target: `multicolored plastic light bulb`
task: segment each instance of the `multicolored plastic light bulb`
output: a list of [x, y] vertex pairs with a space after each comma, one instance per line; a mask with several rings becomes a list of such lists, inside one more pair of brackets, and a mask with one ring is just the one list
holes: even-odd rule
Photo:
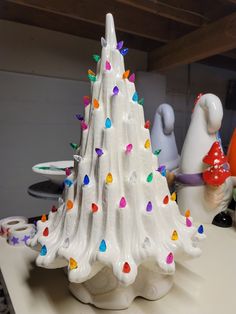
[[97, 204], [93, 203], [92, 202], [91, 209], [93, 213], [94, 213], [98, 211], [98, 207]]
[[89, 105], [90, 103], [90, 97], [88, 96], [84, 96], [83, 98], [83, 102], [85, 107]]
[[97, 99], [94, 99], [93, 102], [94, 108], [97, 109], [99, 108], [99, 103]]
[[79, 146], [75, 143], [70, 143], [70, 146], [75, 150], [77, 150]]
[[118, 85], [117, 87], [116, 85], [113, 89], [113, 95], [118, 95], [119, 91]]
[[47, 221], [47, 217], [44, 213], [41, 217], [41, 221], [43, 222]]
[[83, 115], [79, 114], [75, 114], [75, 117], [80, 121], [84, 120], [84, 119]]
[[73, 185], [73, 181], [67, 178], [64, 180], [64, 185], [68, 187], [71, 187]]
[[191, 214], [189, 209], [188, 208], [185, 212], [185, 217], [188, 218], [189, 218]]
[[132, 73], [129, 78], [129, 81], [133, 83], [135, 82], [135, 75], [136, 74]]
[[71, 169], [67, 167], [65, 170], [66, 177], [67, 175], [68, 177], [71, 173]]
[[105, 128], [108, 128], [106, 129], [111, 128], [112, 125], [111, 120], [110, 118], [107, 118], [105, 122]]
[[99, 61], [101, 57], [99, 55], [95, 54], [92, 55], [94, 56], [92, 56], [95, 62], [98, 62]]
[[169, 197], [170, 196], [166, 195], [163, 200], [163, 202], [165, 205], [169, 203]]
[[174, 259], [173, 253], [169, 253], [166, 259], [166, 263], [168, 264], [172, 264]]
[[173, 201], [176, 201], [177, 196], [176, 192], [173, 192], [171, 195], [170, 199]]
[[111, 70], [111, 65], [109, 61], [106, 61], [105, 66], [106, 71], [107, 70]]
[[133, 145], [131, 143], [127, 145], [126, 148], [125, 152], [128, 153], [130, 153], [132, 151], [133, 147]]
[[204, 233], [204, 229], [203, 225], [200, 225], [198, 228], [198, 232], [199, 234], [203, 234]]
[[157, 156], [160, 154], [161, 150], [162, 149], [159, 149], [154, 151], [154, 155]]
[[116, 48], [119, 50], [123, 47], [124, 41], [119, 41], [117, 44]]
[[95, 82], [96, 80], [96, 76], [90, 75], [89, 73], [88, 78], [91, 82]]
[[88, 176], [89, 175], [85, 175], [83, 180], [83, 184], [86, 185], [88, 185], [90, 181], [90, 180]]
[[99, 157], [103, 155], [103, 150], [99, 148], [95, 148], [95, 150], [98, 156]]
[[83, 130], [87, 130], [88, 128], [88, 126], [86, 122], [85, 121], [81, 121], [81, 129]]
[[127, 79], [129, 77], [130, 71], [131, 70], [126, 70], [123, 74], [123, 76], [122, 74], [123, 79]]
[[103, 37], [101, 37], [101, 45], [102, 47], [106, 47], [107, 46], [107, 42], [105, 38]]
[[51, 212], [54, 213], [58, 211], [58, 209], [54, 204], [51, 209]]
[[66, 204], [67, 210], [69, 210], [73, 208], [73, 202], [70, 200], [68, 200]]
[[138, 100], [138, 104], [142, 105], [143, 107], [144, 103], [144, 98], [140, 98], [142, 99]]
[[40, 255], [43, 256], [45, 256], [47, 253], [47, 249], [45, 245], [43, 245], [40, 251]]
[[138, 102], [138, 93], [135, 91], [132, 97], [132, 99], [134, 102]]
[[49, 235], [49, 231], [48, 227], [46, 227], [43, 232], [43, 236], [47, 237]]
[[120, 199], [119, 208], [125, 208], [126, 206], [126, 201], [125, 197], [123, 197]]
[[79, 155], [75, 154], [76, 155], [73, 155], [74, 160], [78, 162], [79, 163], [82, 159], [83, 158]]
[[120, 52], [124, 57], [128, 52], [128, 48], [124, 48], [120, 50]]
[[88, 75], [95, 76], [96, 75], [90, 68], [88, 71]]
[[172, 234], [171, 238], [173, 241], [177, 241], [178, 239], [178, 234], [176, 230], [174, 230]]
[[148, 138], [145, 142], [144, 147], [147, 149], [149, 149], [151, 145], [151, 143], [149, 139]]
[[147, 120], [144, 125], [144, 128], [149, 129], [150, 129], [150, 126], [151, 124], [149, 120]]
[[109, 172], [106, 177], [106, 183], [109, 184], [113, 182], [113, 177], [111, 173]]
[[186, 218], [186, 225], [187, 227], [191, 227], [192, 225], [192, 224], [191, 220], [187, 217]]
[[70, 270], [72, 270], [78, 268], [78, 264], [75, 259], [71, 258], [69, 260], [69, 266]]
[[125, 262], [123, 266], [123, 272], [126, 273], [130, 273], [131, 269], [131, 268], [128, 262]]
[[103, 239], [100, 244], [99, 249], [100, 252], [105, 252], [107, 248], [105, 240]]
[[147, 177], [146, 181], [149, 183], [152, 182], [153, 178], [153, 173], [150, 173]]
[[161, 173], [162, 176], [166, 176], [166, 166], [164, 165], [162, 165], [158, 167], [157, 171]]
[[147, 203], [146, 210], [148, 212], [152, 211], [152, 202], [150, 201]]

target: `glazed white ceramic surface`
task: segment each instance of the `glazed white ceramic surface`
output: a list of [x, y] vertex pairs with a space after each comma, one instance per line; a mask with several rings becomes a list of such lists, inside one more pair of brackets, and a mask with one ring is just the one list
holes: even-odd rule
[[[195, 242], [205, 236], [198, 233], [195, 227], [186, 225], [186, 218], [180, 215], [176, 202], [171, 199], [166, 180], [156, 169], [158, 160], [152, 153], [151, 146], [144, 143], [151, 140], [149, 130], [144, 127], [145, 122], [143, 108], [137, 101], [132, 100], [135, 90], [135, 84], [122, 76], [125, 70], [123, 56], [117, 48], [117, 42], [112, 14], [106, 14], [106, 35], [102, 42], [102, 54], [97, 66], [96, 82], [91, 83], [91, 104], [85, 107], [85, 118], [88, 128], [82, 131], [81, 144], [75, 155], [74, 171], [67, 179], [73, 183], [65, 188], [63, 197], [59, 201], [57, 212], [51, 212], [47, 221], [37, 223], [38, 231], [31, 245], [39, 243], [46, 249], [46, 253], [38, 256], [36, 262], [41, 267], [52, 268], [68, 266], [71, 257], [78, 265], [74, 268], [68, 267], [68, 275], [71, 291], [78, 299], [101, 308], [120, 309], [127, 308], [135, 297], [142, 296], [150, 300], [157, 299], [169, 291], [172, 284], [172, 276], [175, 271], [175, 262], [166, 262], [170, 253], [176, 256], [183, 253], [190, 256], [198, 256], [201, 252]], [[105, 127], [106, 118], [111, 118], [112, 125], [109, 129]], [[99, 158], [94, 148], [101, 148], [103, 153]], [[92, 212], [91, 206], [94, 202], [98, 207], [97, 212]], [[175, 229], [179, 235], [177, 240], [171, 239]], [[98, 100], [99, 108], [95, 109], [93, 105], [94, 98]], [[124, 272], [124, 263], [129, 264], [131, 270]], [[119, 89], [119, 93], [113, 96], [113, 89], [116, 85]], [[110, 172], [114, 180], [109, 183], [106, 179]], [[122, 207], [119, 202], [123, 196], [127, 203]], [[106, 250], [99, 250], [103, 240], [106, 244]], [[134, 146], [128, 154], [126, 148], [129, 143]], [[147, 203], [152, 201], [152, 209], [147, 211]], [[111, 70], [106, 69], [106, 60], [111, 64]], [[89, 183], [83, 183], [86, 174], [89, 178]], [[43, 235], [45, 228], [49, 230], [48, 236]], [[152, 180], [148, 183], [147, 178], [152, 173]], [[68, 202], [74, 206], [68, 209]], [[167, 197], [168, 203], [162, 202]]]
[[[202, 159], [208, 152], [214, 142], [218, 140], [216, 135], [221, 126], [223, 115], [222, 103], [218, 97], [212, 94], [203, 94], [197, 102], [192, 113], [191, 122], [182, 149], [180, 163], [180, 173], [185, 174], [192, 174], [201, 173], [209, 166], [203, 163]], [[195, 186], [179, 185], [177, 189], [179, 207], [182, 213], [189, 209], [193, 218], [204, 223], [211, 223], [215, 215], [226, 209], [232, 195], [233, 182], [230, 176], [224, 184], [218, 187], [212, 187], [208, 185]]]
[[180, 157], [178, 153], [176, 142], [175, 138], [174, 129], [175, 118], [174, 111], [171, 105], [167, 104], [161, 104], [156, 111], [154, 120], [151, 132], [151, 138], [152, 148], [153, 154], [156, 150], [161, 149], [161, 153], [159, 154], [158, 159], [159, 165], [165, 165], [167, 170], [172, 171], [176, 171], [179, 165]]

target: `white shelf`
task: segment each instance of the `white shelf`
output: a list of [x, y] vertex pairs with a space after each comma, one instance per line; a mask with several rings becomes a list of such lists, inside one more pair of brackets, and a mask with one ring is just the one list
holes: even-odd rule
[[234, 228], [223, 229], [210, 225], [205, 227], [207, 238], [202, 245], [203, 253], [201, 257], [176, 264], [175, 282], [171, 291], [168, 295], [157, 301], [147, 301], [143, 299], [136, 299], [129, 309], [119, 312], [98, 310], [91, 306], [83, 304], [76, 300], [69, 292], [67, 287], [68, 283], [67, 278], [62, 269], [58, 269], [54, 270], [39, 268], [34, 265], [34, 260], [37, 254], [29, 248], [23, 247], [13, 247], [7, 244], [4, 238], [0, 238], [0, 267], [16, 314], [62, 314], [66, 313], [73, 314], [86, 314], [103, 313], [110, 314], [114, 313], [135, 314], [221, 314], [235, 314], [236, 308], [236, 232]]

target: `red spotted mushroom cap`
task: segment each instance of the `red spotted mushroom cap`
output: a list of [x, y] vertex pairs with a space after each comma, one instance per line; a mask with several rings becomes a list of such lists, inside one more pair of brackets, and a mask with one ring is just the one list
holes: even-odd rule
[[211, 148], [207, 154], [203, 159], [203, 162], [207, 164], [212, 166], [217, 165], [221, 165], [227, 163], [227, 158], [224, 154], [222, 150], [219, 142], [217, 141], [215, 141], [211, 147]]
[[231, 175], [229, 170], [225, 169], [222, 165], [220, 166], [216, 165], [209, 168], [203, 172], [203, 179], [206, 184], [214, 186], [219, 186], [223, 184], [227, 178]]

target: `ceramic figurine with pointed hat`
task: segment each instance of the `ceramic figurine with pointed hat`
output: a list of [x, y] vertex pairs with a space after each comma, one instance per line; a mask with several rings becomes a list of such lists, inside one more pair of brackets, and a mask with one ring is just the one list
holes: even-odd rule
[[[230, 201], [232, 193], [232, 183], [229, 166], [227, 162], [227, 158], [224, 154], [221, 145], [219, 135], [223, 114], [222, 104], [219, 98], [212, 94], [200, 94], [197, 98], [194, 109], [192, 114], [191, 121], [182, 150], [180, 162], [180, 172], [177, 177], [177, 186], [178, 204], [182, 212], [189, 208], [194, 219], [206, 223], [211, 223], [217, 214], [227, 209], [227, 206]], [[219, 226], [227, 227], [231, 225], [232, 221], [230, 216], [224, 216], [227, 214], [223, 214], [217, 217]]]
[[165, 169], [165, 175], [167, 179], [168, 185], [171, 190], [174, 190], [175, 175], [178, 171], [180, 157], [178, 153], [174, 131], [174, 127], [175, 119], [174, 111], [171, 105], [165, 103], [160, 105], [159, 105], [156, 111], [152, 128], [151, 133], [151, 140], [153, 153], [158, 155], [158, 159], [159, 169], [163, 174], [163, 169]]
[[171, 172], [177, 170], [179, 165], [180, 157], [178, 153], [174, 131], [175, 116], [173, 108], [168, 104], [162, 104], [158, 106], [156, 111], [152, 128], [151, 133], [151, 140], [153, 153], [160, 150], [160, 153], [158, 157], [158, 161], [160, 165], [165, 165], [166, 169]]

